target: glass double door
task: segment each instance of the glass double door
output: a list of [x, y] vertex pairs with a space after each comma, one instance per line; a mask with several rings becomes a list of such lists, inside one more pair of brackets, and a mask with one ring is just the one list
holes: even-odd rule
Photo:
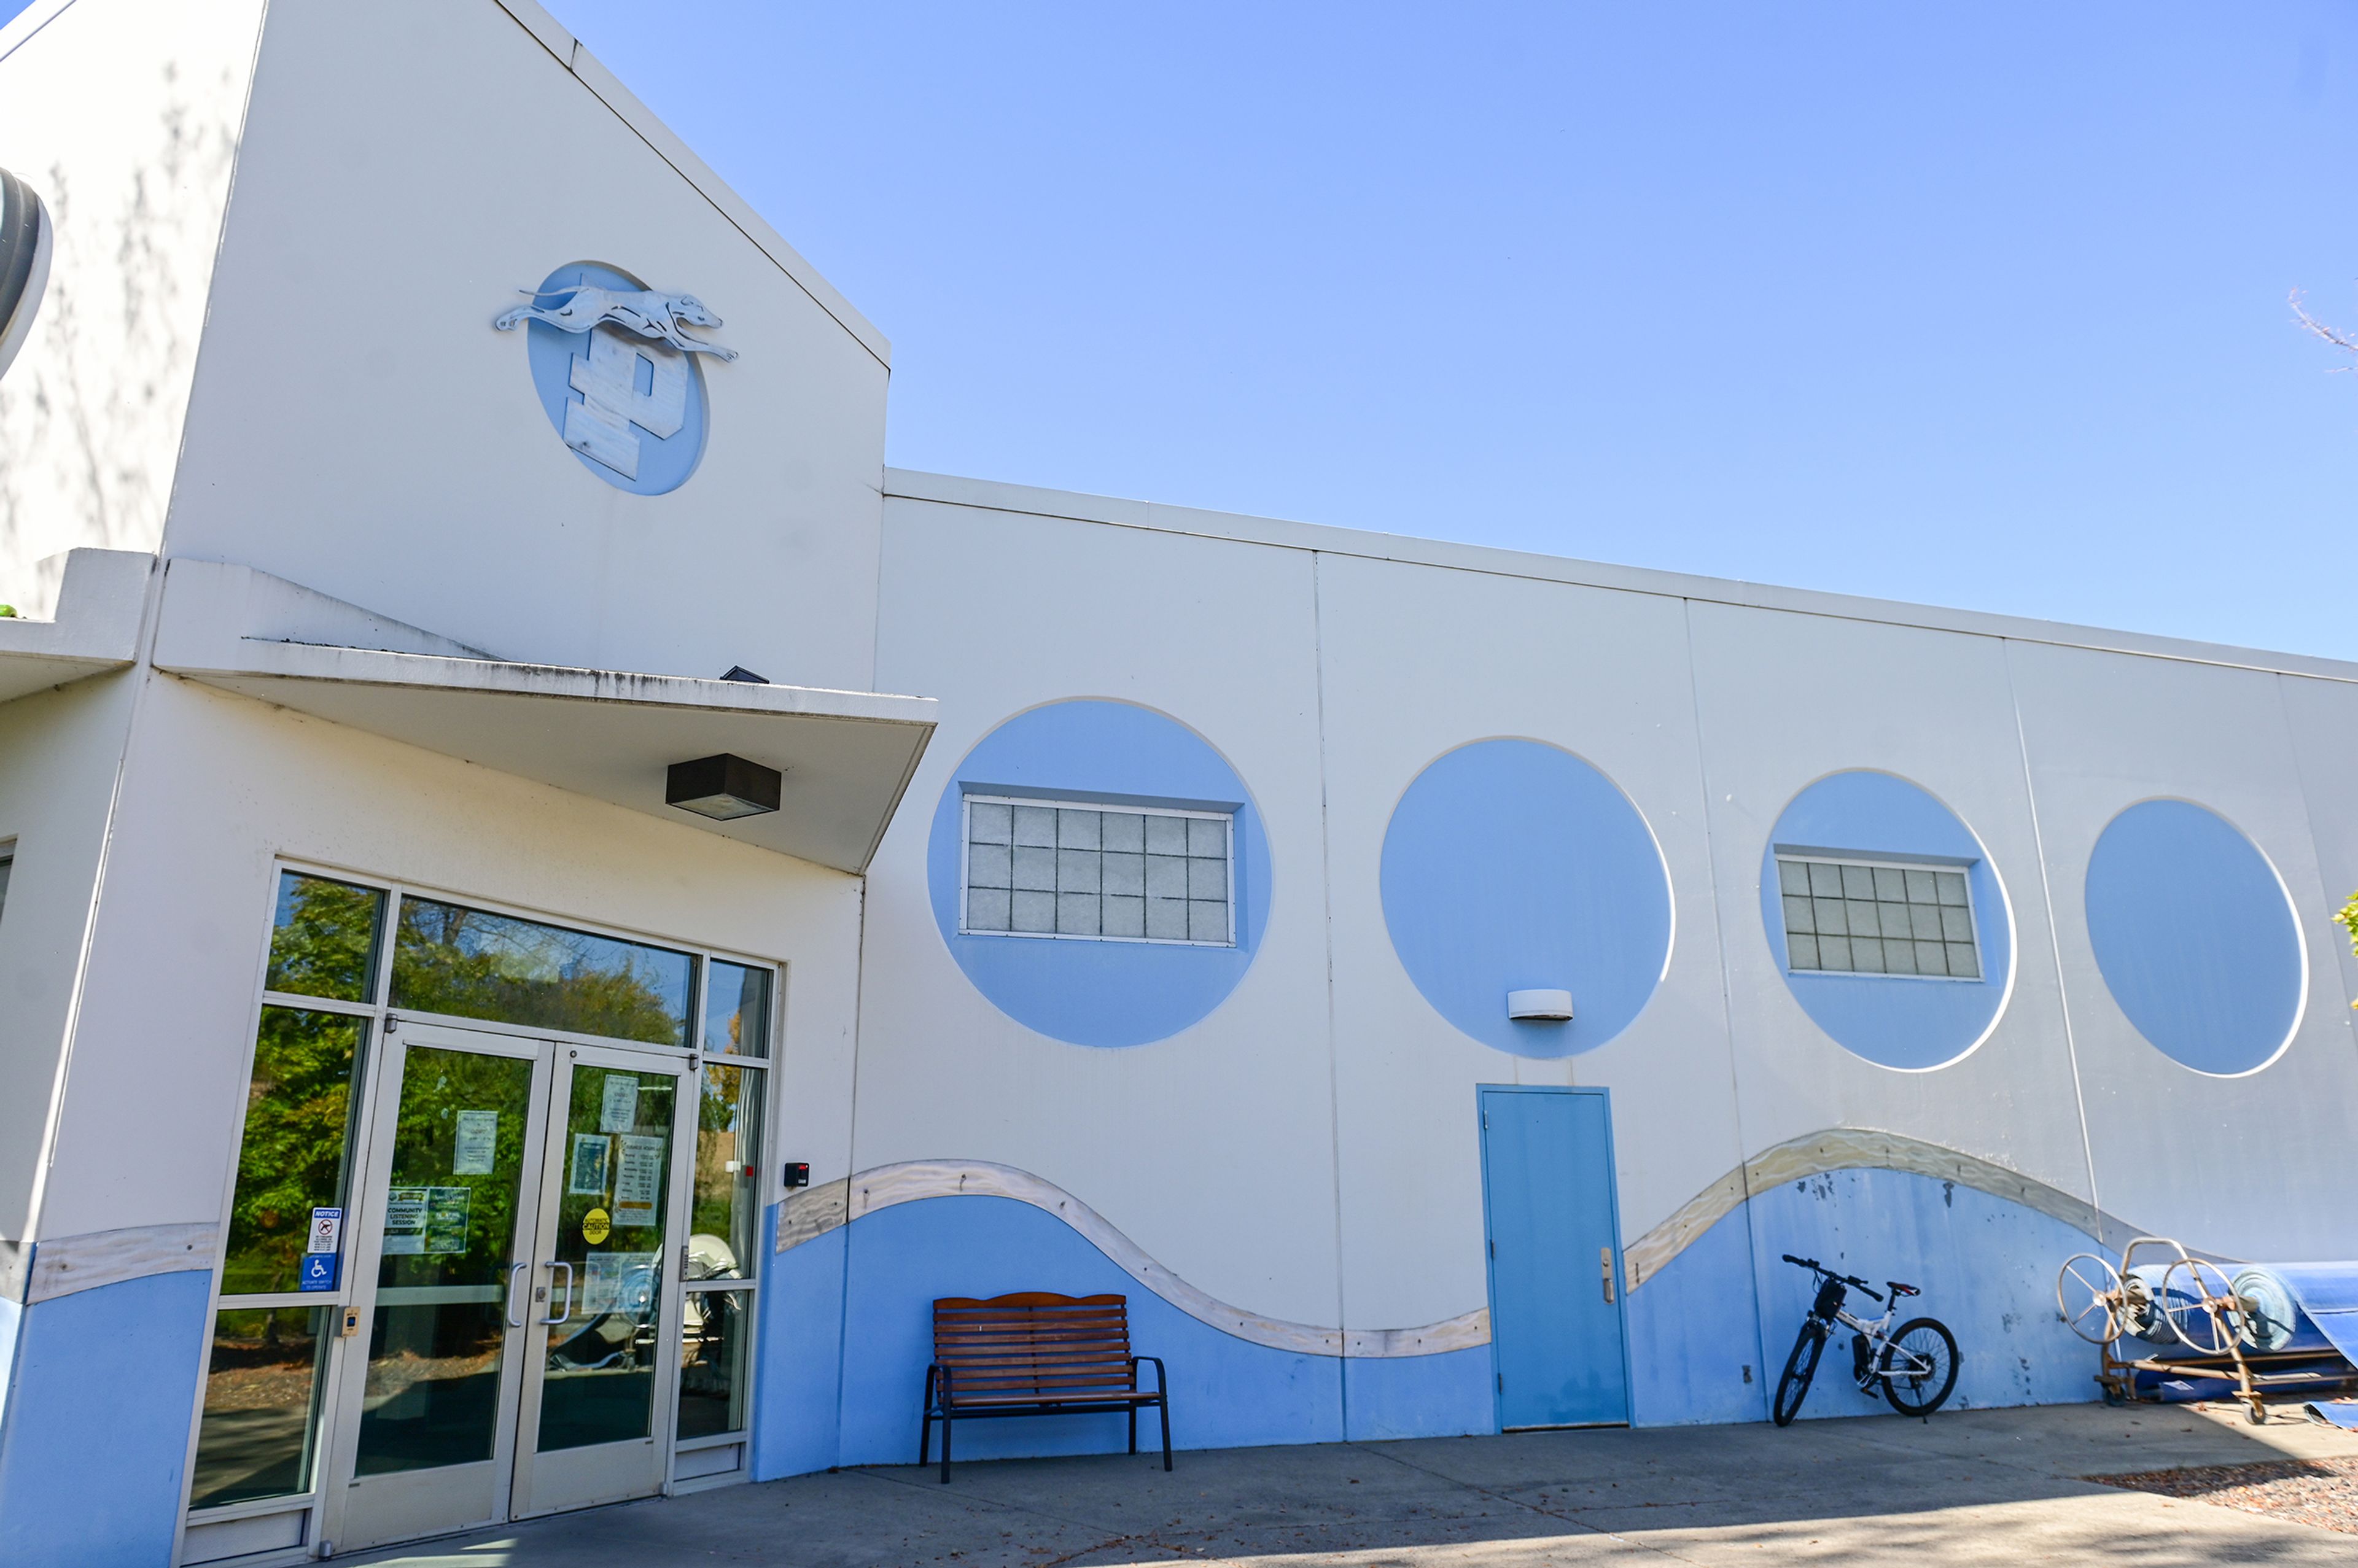
[[661, 1054], [530, 1040], [401, 1022], [382, 1051], [354, 1245], [346, 1340], [331, 1445], [328, 1539], [338, 1552], [654, 1493], [665, 1481], [678, 1360], [680, 1294], [665, 1264], [676, 1254], [682, 1147], [693, 1147], [692, 1064]]

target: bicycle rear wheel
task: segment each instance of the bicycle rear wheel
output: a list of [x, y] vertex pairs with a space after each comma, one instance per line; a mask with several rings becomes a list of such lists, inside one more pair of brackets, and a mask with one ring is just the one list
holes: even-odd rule
[[1895, 1410], [1905, 1415], [1926, 1416], [1940, 1408], [1952, 1393], [1958, 1373], [1958, 1350], [1952, 1333], [1941, 1323], [1929, 1317], [1912, 1320], [1901, 1326], [1883, 1349], [1878, 1364], [1886, 1398]]
[[1808, 1391], [1827, 1339], [1826, 1327], [1813, 1316], [1805, 1320], [1783, 1370], [1772, 1405], [1772, 1419], [1779, 1427], [1788, 1426], [1793, 1421]]

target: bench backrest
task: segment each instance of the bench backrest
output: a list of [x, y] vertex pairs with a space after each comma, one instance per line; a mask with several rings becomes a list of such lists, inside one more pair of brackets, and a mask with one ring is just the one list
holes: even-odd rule
[[1074, 1297], [1046, 1292], [1017, 1292], [988, 1299], [940, 1298], [934, 1302], [935, 1360], [953, 1369], [953, 1396], [1084, 1393], [1095, 1390], [1135, 1390], [1125, 1296], [1115, 1294]]

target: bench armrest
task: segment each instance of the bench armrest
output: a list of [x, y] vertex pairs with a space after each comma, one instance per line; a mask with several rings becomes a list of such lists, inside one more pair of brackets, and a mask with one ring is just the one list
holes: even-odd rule
[[1151, 1363], [1156, 1368], [1158, 1376], [1157, 1394], [1167, 1395], [1167, 1370], [1161, 1357], [1147, 1356], [1133, 1356], [1130, 1360], [1133, 1390], [1138, 1387], [1138, 1369], [1141, 1364]]

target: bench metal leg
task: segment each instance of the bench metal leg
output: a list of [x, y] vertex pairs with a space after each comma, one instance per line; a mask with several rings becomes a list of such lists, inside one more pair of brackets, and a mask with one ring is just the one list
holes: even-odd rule
[[1173, 1467], [1167, 1395], [1157, 1404], [1161, 1418], [1163, 1467], [1169, 1473]]
[[941, 1484], [947, 1484], [950, 1479], [952, 1418], [946, 1408], [941, 1418], [943, 1432], [939, 1480]]
[[922, 1468], [928, 1463], [930, 1433], [934, 1411], [936, 1372], [929, 1368], [926, 1376], [921, 1419], [921, 1441], [917, 1465]]
[[1129, 1408], [1129, 1426], [1128, 1453], [1134, 1455], [1137, 1452], [1138, 1407], [1133, 1403]]

